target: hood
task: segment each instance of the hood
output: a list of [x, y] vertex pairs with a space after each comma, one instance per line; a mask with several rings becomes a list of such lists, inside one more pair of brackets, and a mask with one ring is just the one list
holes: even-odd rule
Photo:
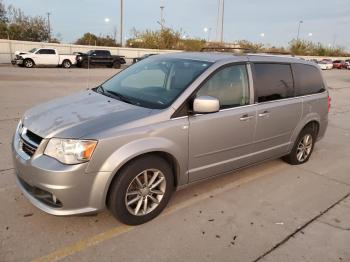
[[20, 51], [15, 51], [15, 55], [20, 55], [27, 54], [30, 52]]
[[44, 138], [58, 137], [65, 138], [80, 138], [88, 134], [90, 135], [103, 129], [107, 129], [139, 119], [149, 115], [153, 110], [136, 106], [102, 95], [93, 91], [85, 91], [73, 95], [53, 100], [47, 103], [35, 107], [27, 111], [24, 116], [23, 121], [24, 126], [34, 133]]

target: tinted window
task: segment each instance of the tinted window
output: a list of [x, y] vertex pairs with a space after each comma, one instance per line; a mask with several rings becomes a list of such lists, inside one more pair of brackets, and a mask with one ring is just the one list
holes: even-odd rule
[[293, 66], [293, 70], [295, 74], [296, 80], [296, 88], [295, 86], [296, 96], [299, 96], [312, 94], [319, 93], [325, 91], [325, 89], [321, 75], [320, 71], [315, 67], [310, 65], [298, 64], [294, 64]]
[[211, 96], [217, 98], [220, 102], [220, 108], [228, 108], [248, 104], [249, 102], [249, 87], [247, 73], [245, 65], [233, 65], [224, 68], [215, 73], [205, 83], [200, 89], [197, 94], [197, 96]]
[[42, 49], [37, 52], [40, 54], [55, 54], [55, 50], [51, 49]]
[[101, 56], [109, 56], [110, 55], [109, 51], [99, 50], [97, 50], [95, 51], [96, 55]]
[[294, 94], [293, 83], [293, 79], [291, 70], [291, 66], [287, 64], [271, 64], [259, 63], [254, 65], [254, 69], [255, 73], [254, 76], [254, 85], [256, 94], [256, 98], [258, 102], [264, 102], [276, 100], [286, 98], [292, 97]]

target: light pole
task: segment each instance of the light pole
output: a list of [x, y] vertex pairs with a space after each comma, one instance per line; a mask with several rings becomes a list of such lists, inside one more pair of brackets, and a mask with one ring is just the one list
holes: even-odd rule
[[224, 17], [225, 9], [224, 0], [222, 0], [222, 10], [221, 25], [221, 39], [220, 37], [221, 43], [223, 43], [224, 27]]
[[161, 0], [160, 11], [160, 20], [161, 30], [165, 29], [164, 28], [165, 21], [164, 18], [164, 9], [165, 7], [162, 0]]
[[48, 27], [48, 42], [52, 41], [51, 40], [51, 30], [50, 21], [50, 17], [51, 13], [49, 12], [47, 12]]
[[123, 0], [120, 0], [120, 45], [123, 46]]
[[207, 41], [208, 43], [210, 41], [210, 37], [212, 29], [213, 28], [204, 27], [203, 30], [204, 31], [206, 35]]
[[299, 41], [300, 28], [302, 23], [304, 22], [301, 20], [300, 20], [298, 24], [297, 38], [297, 41]]

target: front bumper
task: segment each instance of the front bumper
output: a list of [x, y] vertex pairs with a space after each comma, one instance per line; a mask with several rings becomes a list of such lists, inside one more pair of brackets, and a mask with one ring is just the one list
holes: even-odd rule
[[19, 135], [15, 135], [12, 145], [12, 152], [17, 184], [23, 193], [33, 205], [47, 213], [60, 216], [81, 214], [86, 213], [94, 213], [105, 208], [106, 191], [106, 186], [111, 174], [107, 172], [85, 173], [88, 163], [76, 165], [66, 165], [61, 163], [54, 159], [43, 154], [40, 145], [33, 157], [27, 158], [23, 158], [22, 154], [16, 146]]
[[22, 65], [24, 60], [22, 59], [15, 59], [11, 60], [12, 65]]

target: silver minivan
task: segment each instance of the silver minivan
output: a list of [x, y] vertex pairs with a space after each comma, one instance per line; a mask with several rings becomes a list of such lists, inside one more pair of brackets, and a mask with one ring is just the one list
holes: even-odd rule
[[141, 61], [120, 72], [96, 88], [51, 101], [28, 110], [19, 123], [13, 139], [13, 158], [18, 186], [32, 203], [43, 211], [55, 215], [71, 215], [96, 212], [107, 207], [115, 217], [124, 223], [134, 225], [146, 222], [160, 214], [167, 204], [174, 190], [189, 184], [268, 160], [281, 157], [292, 165], [301, 164], [309, 160], [316, 141], [323, 137], [327, 128], [330, 98], [319, 68], [315, 64], [295, 58], [260, 55], [238, 55], [214, 53], [175, 53], [153, 56]]

